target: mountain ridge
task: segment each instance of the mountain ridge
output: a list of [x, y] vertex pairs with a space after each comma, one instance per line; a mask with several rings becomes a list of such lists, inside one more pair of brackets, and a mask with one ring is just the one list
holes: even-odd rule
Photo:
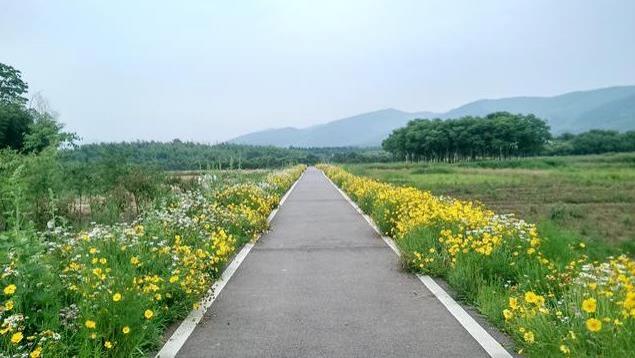
[[363, 147], [376, 146], [395, 129], [406, 125], [409, 120], [420, 118], [438, 118], [443, 119], [456, 118], [469, 115], [476, 116], [483, 116], [493, 112], [506, 111], [514, 113], [533, 114], [547, 121], [556, 135], [565, 132], [578, 133], [592, 129], [635, 130], [635, 86], [614, 86], [591, 90], [575, 91], [553, 96], [519, 96], [476, 100], [457, 107], [443, 113], [437, 113], [428, 111], [408, 112], [392, 108], [388, 108], [365, 113], [303, 128], [290, 127], [276, 128], [253, 132], [231, 139], [230, 143], [261, 145], [271, 145], [283, 147], [322, 147], [355, 146]]

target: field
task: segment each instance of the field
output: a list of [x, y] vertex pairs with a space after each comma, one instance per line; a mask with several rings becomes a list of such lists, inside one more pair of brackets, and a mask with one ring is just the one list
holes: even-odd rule
[[408, 163], [352, 164], [344, 167], [354, 174], [369, 177], [397, 185], [411, 186], [430, 191], [435, 194], [482, 202], [497, 213], [512, 213], [530, 222], [537, 223], [541, 231], [548, 235], [560, 236], [565, 235], [600, 243], [597, 247], [605, 245], [623, 250], [631, 255], [635, 253], [635, 153], [561, 157], [543, 157], [503, 161], [462, 162], [453, 164], [441, 163]]

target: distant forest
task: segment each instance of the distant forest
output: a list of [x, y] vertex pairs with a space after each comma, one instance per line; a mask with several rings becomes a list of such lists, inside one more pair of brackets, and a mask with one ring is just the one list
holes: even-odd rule
[[379, 148], [361, 148], [349, 147], [327, 148], [283, 148], [271, 146], [256, 146], [232, 144], [223, 144], [211, 145], [175, 140], [171, 142], [142, 141], [113, 143], [86, 144], [78, 147], [62, 150], [60, 154], [64, 161], [83, 163], [115, 161], [146, 165], [167, 170], [243, 169], [268, 168], [277, 168], [299, 163], [314, 164], [321, 162], [371, 162], [380, 161], [385, 162], [393, 160], [392, 156]]
[[572, 155], [635, 151], [635, 131], [621, 132], [606, 130], [593, 130], [579, 134], [565, 134], [553, 138], [545, 121], [533, 115], [520, 115], [497, 111], [484, 117], [469, 116], [456, 119], [417, 119], [396, 130], [384, 140], [382, 148], [339, 147], [327, 148], [287, 148], [230, 144], [211, 145], [175, 140], [171, 142], [143, 141], [76, 145], [78, 137], [75, 133], [67, 132], [48, 107], [46, 100], [37, 95], [27, 100], [28, 85], [22, 78], [21, 71], [0, 62], [0, 160], [0, 177], [9, 167], [9, 159], [21, 155], [29, 159], [45, 151], [68, 173], [73, 172], [94, 174], [101, 170], [114, 172], [114, 167], [126, 165], [128, 169], [138, 166], [167, 170], [184, 170], [276, 168], [298, 163], [315, 164], [320, 162], [343, 163], [362, 163], [407, 160], [455, 161], [543, 155]]
[[392, 154], [396, 160], [444, 161], [448, 162], [485, 159], [503, 159], [541, 155], [569, 155], [635, 151], [635, 130], [623, 133], [607, 130], [594, 130], [576, 135], [572, 134], [565, 134], [552, 139], [547, 122], [532, 115], [513, 114], [506, 112], [496, 112], [483, 117], [468, 116], [456, 119], [443, 120], [439, 119], [419, 119], [411, 121], [404, 127], [395, 130], [382, 144], [383, 149]]
[[[61, 150], [60, 155], [62, 161], [76, 163], [125, 162], [167, 170], [183, 170], [275, 168], [297, 163], [314, 164], [322, 162], [339, 163], [357, 163], [388, 162], [406, 159], [406, 152], [393, 151], [391, 141], [396, 138], [392, 136], [385, 142], [385, 148], [336, 147], [332, 148], [287, 148], [226, 144], [209, 145], [175, 140], [171, 142], [148, 142], [142, 141], [132, 142], [89, 144]], [[576, 135], [566, 134], [553, 138], [545, 136], [544, 129], [538, 129], [541, 138], [534, 138], [521, 145], [496, 139], [491, 133], [506, 133], [491, 129], [483, 141], [490, 146], [481, 144], [473, 138], [480, 133], [473, 129], [464, 133], [460, 138], [477, 146], [457, 152], [448, 151], [447, 142], [437, 140], [428, 144], [419, 143], [413, 148], [432, 148], [431, 143], [439, 146], [437, 152], [427, 151], [438, 155], [417, 155], [415, 150], [410, 152], [408, 160], [448, 160], [447, 153], [453, 153], [453, 160], [468, 159], [495, 158], [508, 158], [517, 156], [598, 154], [610, 152], [628, 152], [635, 151], [635, 131], [621, 133], [616, 131], [594, 130]], [[531, 135], [531, 125], [523, 131]], [[408, 137], [403, 131], [398, 134]]]

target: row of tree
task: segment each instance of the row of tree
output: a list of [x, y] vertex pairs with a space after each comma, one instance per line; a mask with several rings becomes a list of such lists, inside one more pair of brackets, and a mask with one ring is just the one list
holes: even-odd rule
[[99, 143], [82, 145], [74, 148], [69, 148], [62, 151], [62, 157], [65, 161], [81, 163], [92, 163], [105, 160], [127, 162], [131, 164], [146, 165], [167, 170], [243, 169], [270, 168], [277, 168], [300, 163], [312, 165], [322, 162], [351, 163], [385, 162], [393, 160], [390, 154], [378, 148], [339, 147], [335, 148], [284, 148], [269, 146], [258, 146], [231, 144], [220, 144], [212, 145], [176, 140], [170, 142], [142, 141], [113, 143]]
[[394, 155], [397, 159], [439, 161], [446, 161], [471, 160], [493, 158], [504, 158], [535, 155], [541, 153], [545, 145], [551, 137], [548, 126], [545, 121], [538, 118], [533, 115], [523, 115], [504, 112], [496, 112], [483, 117], [468, 116], [456, 119], [443, 120], [439, 119], [419, 119], [411, 121], [405, 126], [394, 131], [382, 144], [383, 148]]
[[212, 145], [176, 140], [170, 142], [142, 141], [113, 143], [102, 143], [88, 144], [62, 151], [63, 158], [67, 161], [88, 163], [114, 159], [132, 164], [146, 165], [167, 170], [239, 169], [276, 168], [299, 163], [315, 163], [320, 159], [305, 151], [301, 150], [273, 147], [265, 147], [229, 144], [222, 144]]
[[611, 130], [590, 130], [590, 131], [578, 134], [571, 134], [567, 133], [557, 137], [546, 146], [544, 154], [549, 155], [573, 155], [596, 154], [615, 152], [635, 152], [635, 131], [620, 132]]

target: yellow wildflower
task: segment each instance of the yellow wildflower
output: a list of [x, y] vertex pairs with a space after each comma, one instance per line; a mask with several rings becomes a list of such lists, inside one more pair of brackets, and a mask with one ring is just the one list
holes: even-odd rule
[[115, 302], [119, 302], [122, 298], [122, 295], [121, 294], [117, 292], [118, 293], [116, 293], [112, 296], [112, 300]]
[[122, 329], [122, 333], [124, 334], [128, 334], [130, 332], [130, 328], [128, 326], [124, 326]]
[[85, 326], [89, 329], [95, 329], [96, 327], [96, 322], [91, 320], [86, 320], [85, 322]]
[[602, 328], [602, 323], [600, 320], [593, 318], [589, 318], [586, 322], [586, 327], [589, 331], [593, 332], [597, 332], [601, 330]]
[[623, 304], [625, 309], [629, 310], [635, 308], [635, 292], [628, 292]]
[[29, 355], [30, 358], [37, 358], [41, 357], [42, 347], [38, 346], [36, 349], [32, 351]]
[[144, 317], [147, 319], [151, 319], [154, 315], [153, 311], [149, 309], [146, 309], [144, 313]]
[[509, 319], [513, 318], [513, 314], [512, 311], [508, 310], [509, 309], [504, 309], [503, 311], [503, 315], [505, 319], [505, 320], [509, 320]]
[[539, 302], [539, 296], [537, 295], [532, 291], [529, 291], [525, 293], [524, 297], [526, 302], [529, 303], [533, 303], [535, 304]]
[[513, 297], [510, 297], [509, 300], [509, 306], [512, 310], [516, 310], [518, 307], [518, 302], [517, 298]]
[[596, 308], [597, 304], [595, 299], [593, 298], [587, 298], [589, 299], [585, 299], [582, 303], [582, 310], [588, 313], [592, 313], [596, 311]]
[[18, 344], [22, 341], [23, 337], [23, 336], [22, 332], [15, 332], [11, 337], [11, 341], [12, 343], [17, 345]]
[[9, 284], [9, 285], [5, 287], [3, 291], [5, 295], [11, 295], [15, 293], [16, 291], [16, 285], [12, 284]]
[[534, 343], [535, 339], [535, 337], [532, 331], [528, 331], [524, 333], [523, 338], [525, 341], [526, 342], [530, 344]]

